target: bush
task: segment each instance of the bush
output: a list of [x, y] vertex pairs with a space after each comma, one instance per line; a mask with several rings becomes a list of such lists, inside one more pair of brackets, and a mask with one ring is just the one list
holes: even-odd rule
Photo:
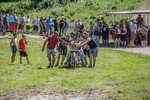
[[118, 8], [116, 6], [112, 6], [111, 9], [112, 10], [116, 10]]
[[95, 19], [96, 17], [92, 15], [91, 17], [90, 15], [90, 19]]
[[96, 22], [102, 21], [101, 20], [101, 18], [99, 16], [96, 20]]
[[74, 12], [70, 12], [70, 16], [74, 16]]
[[130, 8], [129, 6], [127, 10], [134, 10], [134, 6], [130, 6]]

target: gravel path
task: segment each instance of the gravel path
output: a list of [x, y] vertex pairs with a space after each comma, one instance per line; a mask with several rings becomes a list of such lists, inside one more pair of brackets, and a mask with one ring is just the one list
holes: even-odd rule
[[119, 50], [128, 52], [132, 52], [141, 54], [150, 55], [150, 47], [142, 47], [144, 48], [140, 47], [135, 47], [137, 48], [118, 48], [114, 50]]

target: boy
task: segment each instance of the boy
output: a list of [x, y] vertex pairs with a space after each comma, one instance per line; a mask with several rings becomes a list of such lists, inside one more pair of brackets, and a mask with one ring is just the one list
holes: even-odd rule
[[18, 50], [17, 45], [17, 34], [15, 33], [13, 33], [13, 38], [11, 40], [10, 45], [12, 53], [11, 62], [13, 65], [15, 62], [15, 58], [17, 50]]
[[26, 51], [26, 45], [28, 44], [26, 40], [26, 37], [23, 33], [22, 37], [23, 38], [19, 40], [19, 44], [20, 58], [20, 64], [22, 64], [22, 57], [26, 57], [26, 59], [29, 65], [30, 63], [28, 57], [28, 55]]
[[[60, 43], [58, 47], [58, 53], [59, 51], [58, 59], [56, 65], [57, 67], [59, 65], [59, 61], [62, 55], [62, 57], [61, 65], [63, 65], [63, 63], [67, 54], [67, 45], [69, 44], [63, 43], [61, 40]], [[69, 42], [69, 38], [71, 38], [67, 35], [66, 37], [62, 38], [64, 41]]]

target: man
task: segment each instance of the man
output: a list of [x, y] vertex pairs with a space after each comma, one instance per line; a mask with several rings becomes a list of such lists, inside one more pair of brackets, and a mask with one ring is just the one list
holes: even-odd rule
[[98, 51], [98, 47], [96, 42], [90, 37], [88, 33], [84, 33], [83, 36], [83, 37], [85, 40], [85, 42], [78, 46], [80, 47], [84, 46], [86, 44], [90, 47], [89, 54], [89, 59], [90, 65], [89, 66], [90, 68], [95, 67], [96, 59]]
[[144, 24], [143, 17], [142, 19], [141, 14], [139, 14], [136, 20], [137, 22], [137, 26], [139, 27], [143, 25]]
[[[61, 40], [58, 47], [58, 50], [59, 54], [57, 58], [58, 58], [56, 65], [57, 67], [59, 64], [59, 62], [62, 55], [62, 57], [61, 65], [63, 65], [63, 63], [67, 54], [67, 44], [62, 42]], [[69, 42], [69, 36], [67, 35], [66, 37], [62, 38], [64, 41]]]
[[[53, 69], [54, 67], [56, 55], [56, 47], [59, 41], [62, 40], [60, 41], [65, 42], [58, 36], [58, 32], [53, 33], [55, 34], [49, 36], [45, 41], [43, 45], [42, 51], [44, 51], [44, 48], [47, 43], [47, 55], [49, 62], [48, 68], [52, 67]], [[52, 60], [51, 58], [52, 55]]]
[[133, 47], [135, 46], [134, 41], [136, 40], [136, 36], [137, 26], [135, 22], [133, 21], [135, 20], [131, 20], [130, 25], [131, 36], [130, 39], [130, 46]]
[[22, 33], [21, 32], [21, 30], [23, 34], [24, 32], [25, 19], [23, 16], [23, 14], [19, 19], [19, 25], [18, 32]]
[[57, 31], [58, 33], [58, 21], [56, 16], [54, 20], [53, 19], [54, 27], [54, 32]]
[[[53, 20], [51, 16], [49, 16], [49, 17], [46, 21], [46, 28], [48, 33], [50, 33], [51, 36], [53, 33]], [[49, 31], [50, 31], [51, 32], [49, 32]]]
[[94, 25], [92, 21], [90, 21], [89, 30], [89, 34], [92, 38], [93, 33]]
[[9, 31], [9, 18], [8, 20], [9, 16], [7, 13], [3, 20], [3, 35], [7, 34], [5, 33]]
[[64, 36], [68, 35], [67, 34], [68, 29], [70, 28], [70, 24], [65, 17], [65, 25], [64, 32]]
[[39, 18], [38, 17], [34, 19], [33, 23], [34, 27], [33, 28], [33, 32], [34, 32], [38, 33], [38, 29], [40, 22]]
[[28, 15], [26, 19], [25, 18], [26, 28], [26, 32], [28, 35], [30, 28], [30, 19]]
[[62, 36], [64, 33], [64, 29], [66, 25], [64, 18], [64, 16], [61, 17], [63, 18], [59, 21], [60, 33], [59, 31], [59, 36]]

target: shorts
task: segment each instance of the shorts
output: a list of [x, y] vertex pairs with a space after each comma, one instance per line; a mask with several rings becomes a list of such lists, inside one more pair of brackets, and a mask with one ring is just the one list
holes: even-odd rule
[[102, 40], [109, 40], [109, 35], [105, 34], [102, 34]]
[[30, 30], [28, 29], [30, 29], [30, 25], [26, 25], [26, 29]]
[[67, 53], [67, 48], [62, 48], [60, 45], [58, 48], [58, 52], [61, 54], [66, 57]]
[[12, 53], [16, 53], [17, 51], [17, 46], [12, 46]]
[[65, 34], [68, 30], [68, 28], [64, 28], [64, 29]]
[[26, 51], [20, 51], [20, 57], [27, 57], [28, 55]]
[[3, 25], [3, 29], [4, 31], [8, 31], [9, 29], [9, 24], [5, 23]]
[[131, 33], [131, 37], [130, 38], [131, 40], [135, 40], [136, 38], [136, 34], [132, 32]]
[[89, 58], [89, 50], [84, 49], [83, 51], [85, 56], [87, 55]]
[[50, 55], [55, 56], [56, 56], [56, 49], [47, 49], [47, 57], [50, 58], [52, 56]]
[[95, 57], [97, 57], [98, 49], [98, 47], [96, 47], [94, 48], [89, 50], [89, 54], [91, 54]]
[[33, 29], [34, 31], [37, 30], [38, 32], [38, 26], [34, 25]]
[[146, 40], [145, 41], [147, 40], [147, 36], [146, 35], [142, 35], [142, 41]]
[[117, 38], [121, 38], [121, 35], [119, 34], [114, 34], [114, 38], [116, 39]]
[[122, 35], [121, 36], [121, 41], [126, 41], [127, 39], [127, 38], [126, 34]]
[[97, 42], [99, 42], [99, 36], [97, 35], [92, 35], [92, 38]]
[[19, 24], [19, 30], [23, 30], [24, 28], [24, 24], [20, 23], [22, 24]]

